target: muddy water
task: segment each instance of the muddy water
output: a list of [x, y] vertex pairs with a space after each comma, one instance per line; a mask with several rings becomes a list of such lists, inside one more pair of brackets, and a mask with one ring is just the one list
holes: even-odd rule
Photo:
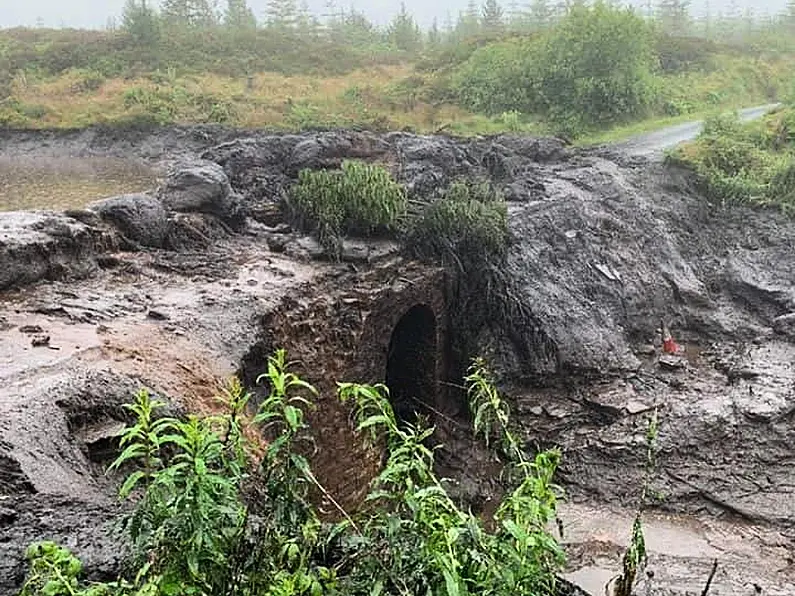
[[79, 208], [94, 200], [120, 194], [144, 191], [156, 185], [157, 173], [143, 161], [110, 157], [58, 157], [0, 156], [0, 211]]
[[[716, 596], [763, 594], [781, 596], [795, 593], [795, 579], [792, 574], [791, 543], [787, 537], [769, 528], [709, 518], [648, 512], [642, 517], [648, 558], [647, 574], [641, 578], [636, 593], [663, 596], [669, 594], [701, 594], [715, 560], [719, 564], [709, 594]], [[569, 554], [569, 573], [565, 576], [593, 596], [606, 594], [605, 588], [614, 581], [621, 568], [621, 559], [630, 539], [634, 513], [628, 509], [589, 506], [567, 503], [560, 507], [559, 515], [564, 527], [564, 543]]]

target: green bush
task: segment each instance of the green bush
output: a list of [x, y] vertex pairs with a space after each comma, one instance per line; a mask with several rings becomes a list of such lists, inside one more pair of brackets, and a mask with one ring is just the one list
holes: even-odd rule
[[540, 36], [493, 43], [477, 49], [468, 59], [456, 68], [450, 82], [459, 103], [473, 110], [490, 114], [513, 111], [545, 114], [558, 131], [568, 136], [575, 136], [589, 128], [601, 128], [645, 116], [655, 98], [655, 81], [652, 73], [657, 66], [652, 29], [647, 22], [629, 9], [618, 8], [598, 1], [594, 6], [575, 5], [557, 25]]
[[[547, 528], [555, 517], [559, 488], [552, 482], [561, 454], [555, 450], [528, 457], [510, 426], [509, 411], [482, 362], [476, 360], [465, 379], [476, 435], [493, 444], [505, 463], [506, 493], [489, 527], [470, 511], [461, 508], [450, 498], [434, 471], [434, 450], [427, 445], [434, 429], [397, 423], [386, 387], [339, 383], [338, 398], [352, 405], [357, 431], [375, 448], [386, 449], [386, 461], [359, 513], [347, 513], [318, 481], [299, 447], [312, 441], [305, 415], [317, 390], [292, 372], [282, 349], [267, 360], [267, 396], [252, 415], [251, 395], [235, 380], [224, 391], [222, 415], [184, 420], [157, 416], [162, 404], [142, 390], [128, 407], [137, 420], [122, 433], [122, 452], [110, 468], [131, 468], [120, 494], [137, 500], [125, 526], [134, 552], [124, 576], [116, 583], [85, 585], [79, 581], [81, 563], [66, 550], [51, 543], [36, 544], [27, 552], [31, 565], [22, 595], [117, 596], [217, 596], [234, 594], [304, 596], [437, 594], [447, 596], [470, 593], [498, 596], [554, 596], [564, 559], [562, 549]], [[333, 502], [343, 522], [324, 523], [309, 500], [311, 487]], [[256, 436], [268, 438], [265, 445], [250, 438]]]
[[125, 108], [135, 114], [145, 114], [161, 125], [174, 122], [178, 112], [178, 98], [173, 90], [165, 88], [150, 89], [142, 87], [132, 87], [124, 92], [124, 102]]
[[405, 245], [414, 257], [438, 259], [447, 264], [454, 264], [466, 271], [474, 271], [484, 262], [503, 257], [508, 247], [507, 210], [504, 200], [487, 182], [469, 181], [457, 181], [450, 185], [441, 198], [427, 205], [422, 212], [411, 220], [406, 233]]
[[795, 207], [795, 145], [790, 127], [795, 118], [795, 110], [787, 109], [773, 114], [762, 121], [745, 124], [741, 123], [736, 114], [719, 115], [708, 119], [701, 134], [695, 142], [674, 152], [672, 158], [688, 166], [696, 173], [704, 191], [708, 197], [725, 203], [736, 202], [779, 206], [789, 211]]
[[659, 32], [655, 40], [655, 51], [659, 59], [660, 70], [664, 73], [678, 73], [710, 67], [710, 60], [718, 51], [718, 45], [713, 41], [690, 36], [677, 36]]
[[339, 256], [341, 252], [341, 239], [346, 234], [364, 236], [387, 234], [395, 232], [407, 207], [406, 193], [402, 186], [393, 180], [387, 170], [380, 166], [354, 161], [344, 161], [340, 170], [301, 170], [298, 181], [289, 192], [288, 206], [293, 216], [301, 226], [314, 232], [325, 249], [332, 255]]
[[475, 51], [469, 59], [458, 67], [453, 74], [451, 83], [458, 101], [462, 105], [474, 111], [492, 115], [513, 111], [529, 111], [537, 106], [538, 98], [534, 88], [537, 82], [532, 71], [536, 61], [533, 47], [528, 41], [512, 40], [504, 42], [490, 44]]
[[562, 132], [573, 135], [585, 128], [604, 127], [644, 116], [654, 100], [654, 81], [652, 72], [656, 65], [652, 32], [648, 23], [630, 9], [617, 8], [597, 0], [593, 7], [575, 6], [561, 22], [546, 36], [537, 57], [542, 108]]

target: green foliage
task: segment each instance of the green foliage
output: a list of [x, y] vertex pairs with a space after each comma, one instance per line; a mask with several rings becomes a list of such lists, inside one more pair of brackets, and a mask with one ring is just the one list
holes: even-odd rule
[[124, 92], [124, 105], [130, 116], [145, 117], [160, 125], [170, 124], [176, 121], [179, 114], [190, 112], [201, 113], [200, 120], [226, 125], [235, 119], [236, 108], [227, 100], [216, 97], [208, 93], [192, 92], [180, 85], [169, 86], [163, 85], [157, 85], [154, 89], [149, 87], [131, 87]]
[[718, 53], [718, 46], [713, 41], [691, 37], [687, 37], [674, 34], [660, 34], [656, 36], [655, 45], [655, 51], [658, 57], [660, 69], [663, 73], [679, 73], [711, 66], [711, 58]]
[[34, 544], [27, 549], [25, 556], [29, 563], [30, 567], [27, 579], [19, 596], [56, 596], [76, 594], [78, 589], [78, 577], [82, 569], [82, 563], [66, 549], [48, 541]]
[[572, 135], [585, 127], [603, 127], [643, 116], [653, 100], [653, 86], [652, 69], [656, 66], [652, 46], [652, 32], [647, 23], [630, 9], [617, 8], [598, 1], [593, 7], [577, 6], [546, 37], [538, 56], [538, 82], [543, 109], [562, 131]]
[[387, 32], [387, 39], [396, 49], [407, 52], [415, 52], [422, 46], [422, 33], [419, 27], [406, 9], [405, 3], [401, 3], [400, 10], [391, 22]]
[[455, 265], [464, 270], [475, 271], [488, 262], [500, 259], [506, 252], [508, 245], [507, 209], [504, 201], [488, 182], [463, 180], [452, 183], [440, 198], [427, 205], [409, 223], [404, 243], [412, 255], [416, 257], [438, 259], [447, 264]]
[[[557, 488], [550, 482], [560, 455], [556, 452], [540, 453], [531, 464], [521, 454], [518, 468], [523, 472], [519, 484], [503, 501], [495, 517], [497, 528], [493, 533], [487, 532], [478, 518], [460, 508], [450, 499], [433, 471], [434, 452], [425, 445], [433, 430], [421, 426], [397, 425], [385, 388], [342, 384], [340, 388], [341, 399], [355, 402], [355, 418], [360, 432], [367, 432], [372, 440], [385, 442], [388, 456], [384, 469], [376, 480], [368, 501], [371, 505], [361, 526], [362, 533], [344, 547], [350, 548], [353, 567], [348, 577], [349, 593], [368, 593], [375, 581], [375, 593], [398, 594], [444, 594], [448, 596], [467, 593], [541, 596], [555, 594], [556, 574], [563, 561], [562, 551], [545, 527], [554, 515]], [[487, 412], [491, 407], [503, 412], [499, 400], [487, 399], [480, 402], [481, 420], [494, 417], [504, 421], [501, 414]], [[471, 390], [476, 397], [481, 390], [494, 391], [486, 380], [487, 373], [478, 367], [477, 372], [483, 382]]]
[[[81, 563], [68, 551], [52, 543], [33, 544], [28, 552], [30, 568], [22, 596], [330, 595], [372, 596], [376, 594], [491, 594], [497, 596], [553, 596], [563, 557], [559, 546], [546, 529], [554, 515], [558, 489], [551, 481], [560, 455], [556, 452], [539, 453], [533, 460], [526, 459], [513, 435], [508, 433], [507, 412], [480, 362], [467, 380], [477, 413], [476, 432], [507, 436], [499, 441], [515, 446], [511, 465], [518, 478], [495, 515], [496, 529], [488, 531], [481, 520], [452, 501], [434, 472], [434, 449], [427, 446], [434, 429], [397, 423], [385, 387], [343, 383], [338, 386], [339, 399], [352, 403], [358, 430], [387, 451], [387, 461], [356, 519], [340, 508], [344, 522], [322, 523], [309, 497], [312, 486], [336, 503], [315, 478], [302, 452], [309, 437], [304, 413], [317, 391], [293, 372], [282, 349], [269, 358], [267, 372], [260, 379], [269, 389], [253, 417], [249, 415], [252, 396], [236, 381], [230, 382], [220, 400], [225, 413], [203, 418], [156, 418], [162, 405], [142, 390], [128, 407], [137, 419], [122, 435], [123, 451], [111, 469], [137, 464], [139, 468], [124, 485], [122, 495], [137, 495], [128, 530], [134, 550], [129, 575], [114, 583], [85, 585], [80, 582]], [[249, 436], [266, 436], [264, 450]]]
[[528, 113], [544, 113], [560, 132], [573, 136], [588, 128], [601, 128], [645, 115], [654, 98], [653, 71], [655, 64], [652, 30], [646, 22], [632, 11], [597, 2], [593, 7], [575, 5], [562, 21], [538, 38], [505, 41], [488, 45], [475, 51], [470, 58], [456, 69], [452, 84], [459, 102], [471, 109], [492, 114], [512, 110]]
[[346, 234], [369, 236], [394, 232], [406, 210], [407, 202], [405, 190], [393, 180], [387, 170], [380, 166], [353, 161], [344, 161], [340, 170], [304, 170], [300, 172], [298, 181], [289, 194], [288, 207], [302, 226], [313, 231], [329, 254], [340, 256], [342, 237]]
[[532, 111], [535, 106], [536, 83], [530, 70], [535, 62], [534, 45], [530, 42], [523, 40], [511, 40], [506, 42], [493, 43], [476, 50], [455, 72], [451, 83], [458, 101], [470, 109], [488, 114], [497, 114], [508, 111]]
[[227, 0], [227, 7], [224, 16], [224, 24], [228, 27], [239, 32], [256, 30], [257, 23], [255, 15], [245, 0]]
[[120, 496], [125, 499], [139, 482], [143, 481], [146, 486], [153, 480], [156, 471], [162, 467], [161, 452], [162, 447], [167, 441], [166, 433], [173, 430], [178, 424], [174, 418], [165, 418], [155, 419], [156, 411], [164, 407], [166, 403], [152, 399], [148, 390], [142, 389], [136, 394], [134, 403], [124, 406], [136, 416], [136, 423], [132, 426], [127, 427], [121, 437], [119, 444], [123, 451], [108, 468], [109, 473], [130, 462], [134, 462], [140, 464], [140, 469], [130, 474], [120, 490]]
[[658, 412], [656, 408], [648, 420], [645, 440], [646, 448], [646, 454], [645, 471], [641, 497], [636, 516], [633, 523], [632, 532], [630, 543], [622, 558], [622, 572], [618, 578], [614, 587], [613, 596], [632, 596], [635, 582], [638, 572], [642, 570], [647, 561], [647, 554], [642, 522], [642, 515], [649, 503], [651, 492], [651, 482], [656, 471], [657, 444], [659, 428]]
[[127, 0], [124, 7], [122, 17], [122, 29], [131, 36], [134, 43], [142, 45], [157, 43], [160, 37], [160, 24], [158, 16], [156, 12], [147, 2], [147, 0]]
[[709, 198], [723, 203], [749, 203], [761, 205], [774, 205], [789, 211], [795, 208], [795, 183], [792, 164], [795, 157], [795, 110], [788, 108], [777, 111], [762, 121], [745, 124], [741, 123], [735, 114], [723, 114], [708, 119], [701, 134], [695, 142], [677, 150], [671, 156], [671, 160], [684, 164], [695, 172], [705, 193]]

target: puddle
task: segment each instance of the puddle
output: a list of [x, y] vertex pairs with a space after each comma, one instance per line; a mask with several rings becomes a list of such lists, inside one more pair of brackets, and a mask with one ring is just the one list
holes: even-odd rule
[[58, 210], [83, 207], [91, 201], [120, 194], [144, 191], [156, 185], [157, 173], [146, 163], [136, 160], [107, 157], [50, 157], [0, 156], [0, 211], [8, 211], [38, 209], [53, 209]]
[[[774, 530], [716, 519], [698, 519], [688, 516], [648, 511], [642, 516], [650, 577], [641, 577], [637, 594], [656, 593], [655, 588], [666, 586], [665, 594], [697, 594], [701, 592], [713, 562], [717, 560], [719, 567], [710, 595], [721, 596], [752, 594], [744, 588], [757, 584], [764, 587], [763, 593], [776, 596], [793, 593], [792, 574], [788, 541]], [[563, 502], [558, 510], [565, 529], [563, 544], [570, 556], [567, 572], [563, 576], [593, 596], [603, 596], [607, 585], [615, 579], [621, 568], [621, 557], [629, 542], [634, 514], [629, 510], [611, 509]]]

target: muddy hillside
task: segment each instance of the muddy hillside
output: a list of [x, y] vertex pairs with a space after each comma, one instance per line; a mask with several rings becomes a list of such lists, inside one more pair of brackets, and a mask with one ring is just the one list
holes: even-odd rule
[[[23, 549], [34, 540], [55, 539], [76, 551], [93, 578], [113, 578], [123, 551], [109, 530], [119, 510], [116, 478], [103, 472], [115, 453], [115, 437], [128, 418], [122, 406], [143, 385], [169, 401], [174, 412], [211, 411], [220, 381], [235, 373], [252, 385], [273, 349], [283, 346], [322, 393], [311, 419], [319, 447], [312, 463], [321, 482], [344, 506], [355, 507], [380, 463], [380, 454], [366, 450], [350, 429], [349, 413], [333, 396], [334, 381], [387, 382], [395, 395], [420, 393], [435, 415], [446, 448], [439, 459], [461, 494], [485, 509], [497, 490], [489, 461], [460, 428], [467, 415], [457, 388], [464, 361], [461, 337], [487, 357], [499, 374], [529, 448], [558, 445], [564, 452], [559, 478], [568, 498], [561, 511], [572, 579], [594, 595], [615, 574], [643, 483], [646, 420], [656, 407], [660, 416], [657, 504], [647, 523], [650, 563], [646, 594], [699, 594], [715, 558], [720, 562], [710, 595], [795, 593], [792, 553], [795, 422], [795, 223], [777, 212], [713, 206], [699, 197], [687, 175], [653, 161], [608, 150], [576, 153], [555, 140], [512, 137], [467, 140], [343, 131], [286, 136], [192, 127], [156, 132], [3, 133], [0, 151], [32, 158], [111, 156], [145, 161], [164, 176], [152, 192], [114, 197], [71, 212], [0, 212], [0, 595], [14, 594], [24, 577]], [[340, 263], [327, 260], [317, 242], [292, 228], [282, 212], [285, 194], [303, 168], [334, 168], [346, 157], [381, 163], [408, 189], [412, 201], [431, 202], [453, 180], [474, 176], [490, 178], [507, 199], [511, 242], [498, 287], [502, 316], [461, 316], [457, 272], [407, 259], [399, 244], [387, 241], [346, 240]], [[661, 355], [660, 322], [668, 324], [685, 353], [675, 357]]]

